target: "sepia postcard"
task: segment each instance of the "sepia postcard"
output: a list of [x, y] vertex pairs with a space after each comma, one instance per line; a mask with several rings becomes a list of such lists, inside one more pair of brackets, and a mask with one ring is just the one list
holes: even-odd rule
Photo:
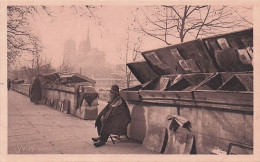
[[0, 66], [1, 87], [0, 132], [0, 161], [260, 161], [259, 153], [260, 147], [258, 137], [259, 106], [258, 97], [259, 92], [258, 61], [260, 20], [258, 21], [260, 3], [256, 0], [219, 2], [215, 1], [115, 1], [24, 1], [6, 0], [0, 2]]

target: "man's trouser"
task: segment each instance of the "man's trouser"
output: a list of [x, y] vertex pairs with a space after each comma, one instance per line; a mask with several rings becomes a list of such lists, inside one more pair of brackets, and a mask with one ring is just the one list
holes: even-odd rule
[[[109, 134], [107, 133], [101, 132], [102, 124], [101, 120], [99, 123], [98, 121], [97, 130], [98, 134], [100, 137], [100, 141], [106, 142], [109, 136]], [[99, 118], [98, 120], [100, 120]]]

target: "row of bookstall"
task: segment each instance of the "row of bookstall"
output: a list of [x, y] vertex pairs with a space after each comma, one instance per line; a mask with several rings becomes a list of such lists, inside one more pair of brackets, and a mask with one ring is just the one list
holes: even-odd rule
[[[98, 94], [95, 89], [95, 81], [87, 77], [74, 73], [70, 74], [62, 73], [55, 73], [51, 74], [42, 75], [38, 76], [41, 82], [42, 96], [42, 104], [45, 104], [59, 111], [76, 116], [82, 119], [86, 119], [93, 120], [95, 119], [98, 113]], [[16, 91], [25, 95], [29, 96], [30, 84], [16, 83], [15, 80], [12, 84], [11, 88]]]
[[127, 64], [129, 68], [141, 84], [137, 86], [122, 90], [121, 94], [127, 101], [132, 113], [132, 120], [130, 128], [130, 137], [142, 141], [144, 146], [151, 150], [163, 153], [168, 146], [175, 145], [172, 150], [167, 152], [176, 152], [176, 148], [180, 149], [180, 142], [184, 148], [192, 148], [188, 141], [170, 140], [175, 137], [169, 134], [170, 131], [177, 136], [175, 131], [169, 129], [169, 116], [173, 116], [177, 121], [180, 116], [190, 123], [190, 129], [180, 136], [185, 137], [192, 132], [194, 138], [193, 143], [197, 153], [202, 154], [221, 152], [232, 154], [252, 154], [253, 146], [253, 65], [253, 29], [248, 29], [242, 31], [224, 34], [202, 39], [195, 40], [144, 52], [142, 54], [145, 61], [129, 63]]

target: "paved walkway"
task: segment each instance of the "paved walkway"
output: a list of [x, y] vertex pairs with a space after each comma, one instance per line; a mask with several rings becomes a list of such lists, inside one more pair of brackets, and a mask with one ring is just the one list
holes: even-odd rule
[[[45, 105], [35, 105], [29, 101], [29, 98], [14, 91], [9, 91], [8, 94], [8, 153], [11, 154], [150, 154], [152, 153], [141, 145], [125, 139], [115, 141], [115, 145], [109, 140], [106, 145], [98, 148], [94, 147], [91, 137], [96, 137], [97, 135], [93, 120], [85, 120], [63, 113]], [[104, 106], [104, 104], [101, 104], [99, 110]]]

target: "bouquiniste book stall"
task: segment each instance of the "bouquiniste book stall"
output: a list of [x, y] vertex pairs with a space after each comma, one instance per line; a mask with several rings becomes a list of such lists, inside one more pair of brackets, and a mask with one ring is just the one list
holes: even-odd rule
[[[131, 88], [121, 90], [121, 95], [126, 99], [131, 111], [132, 119], [129, 129], [129, 136], [143, 143], [144, 146], [153, 151], [163, 153], [187, 153], [210, 154], [252, 154], [253, 150], [253, 41], [253, 29], [246, 30], [195, 40], [144, 52], [142, 54], [146, 61], [128, 63], [127, 65], [141, 84]], [[185, 128], [187, 131], [178, 131], [178, 128]], [[173, 127], [174, 123], [173, 118], [176, 123], [177, 127]]]

